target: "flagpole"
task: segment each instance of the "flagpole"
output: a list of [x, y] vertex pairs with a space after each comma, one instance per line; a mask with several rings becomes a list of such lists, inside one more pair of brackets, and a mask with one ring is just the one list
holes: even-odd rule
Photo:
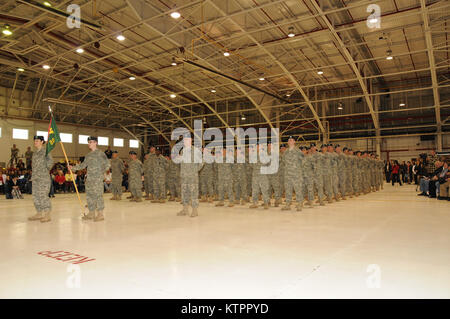
[[[82, 211], [82, 215], [84, 215], [84, 207], [82, 203], [78, 189], [76, 183], [72, 170], [69, 167], [69, 163], [68, 158], [66, 154], [64, 146], [62, 141], [60, 141], [60, 142], [67, 166], [68, 169], [72, 178], [72, 181], [75, 188], [76, 192]], [[53, 114], [50, 106], [49, 105], [49, 110], [51, 114], [52, 120], [53, 118]]]

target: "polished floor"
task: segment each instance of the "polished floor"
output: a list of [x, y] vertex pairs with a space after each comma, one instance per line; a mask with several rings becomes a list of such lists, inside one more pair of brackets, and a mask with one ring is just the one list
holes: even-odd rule
[[[211, 204], [201, 204], [198, 218], [176, 217], [180, 203], [153, 204], [148, 201], [139, 203], [109, 201], [110, 194], [105, 194], [106, 220], [99, 223], [80, 221], [80, 204], [74, 195], [58, 195], [53, 200], [53, 220], [46, 224], [26, 221], [34, 212], [31, 196], [27, 195], [24, 200], [0, 200], [0, 298], [450, 298], [450, 202], [416, 196], [415, 187], [385, 185], [384, 190], [322, 207], [318, 206], [298, 212], [283, 212], [278, 208], [251, 210], [242, 206], [216, 208]], [[75, 265], [70, 262], [85, 261]]]

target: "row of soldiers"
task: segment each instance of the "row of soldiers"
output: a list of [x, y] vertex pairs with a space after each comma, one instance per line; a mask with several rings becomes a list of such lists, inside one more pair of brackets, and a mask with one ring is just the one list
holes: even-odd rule
[[[383, 187], [383, 162], [376, 156], [368, 152], [353, 151], [349, 148], [324, 143], [318, 151], [314, 142], [307, 147], [296, 147], [294, 137], [288, 137], [287, 146], [282, 145], [279, 151], [279, 168], [270, 174], [261, 173], [261, 168], [271, 163], [262, 163], [260, 159], [255, 163], [249, 163], [249, 157], [255, 153], [265, 152], [269, 154], [274, 151], [272, 144], [260, 144], [243, 151], [238, 147], [236, 151], [223, 149], [223, 163], [202, 163], [198, 172], [186, 172], [191, 179], [199, 180], [193, 191], [198, 194], [195, 202], [200, 196], [200, 202], [212, 202], [217, 201], [216, 206], [224, 206], [225, 197], [229, 198], [228, 208], [238, 204], [244, 205], [251, 201], [250, 208], [258, 208], [258, 200], [263, 199], [263, 208], [268, 209], [271, 204], [271, 198], [274, 198], [273, 206], [277, 207], [282, 204], [283, 193], [286, 199], [283, 210], [290, 210], [294, 190], [297, 204], [297, 211], [301, 210], [305, 201], [307, 206], [312, 207], [316, 194], [318, 203], [323, 206], [326, 202], [330, 203], [378, 190]], [[130, 201], [142, 202], [142, 187], [145, 191], [145, 199], [158, 203], [166, 202], [168, 190], [170, 194], [169, 201], [180, 201], [184, 197], [181, 178], [182, 173], [181, 168], [182, 164], [178, 164], [161, 154], [159, 149], [151, 147], [142, 164], [137, 158], [137, 153], [131, 150], [128, 173], [129, 189], [131, 193]], [[121, 185], [124, 168], [122, 161], [114, 153], [111, 161], [112, 175], [112, 200], [121, 200]], [[235, 158], [233, 163], [228, 163], [224, 160], [227, 155]], [[204, 154], [210, 150], [203, 149]]]

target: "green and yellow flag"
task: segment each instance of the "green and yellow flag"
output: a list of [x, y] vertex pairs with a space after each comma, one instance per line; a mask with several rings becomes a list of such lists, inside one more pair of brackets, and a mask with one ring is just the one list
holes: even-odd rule
[[51, 115], [51, 119], [48, 130], [48, 141], [46, 149], [46, 154], [50, 153], [55, 147], [57, 143], [61, 141], [58, 129], [56, 125], [56, 123], [53, 117], [53, 115]]

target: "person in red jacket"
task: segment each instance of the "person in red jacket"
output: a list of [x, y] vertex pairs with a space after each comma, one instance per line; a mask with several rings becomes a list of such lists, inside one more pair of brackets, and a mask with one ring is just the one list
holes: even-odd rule
[[402, 181], [401, 181], [399, 172], [400, 170], [400, 166], [397, 160], [395, 160], [392, 169], [392, 186], [394, 186], [394, 183], [397, 182], [402, 186]]
[[66, 191], [65, 186], [65, 182], [66, 180], [64, 175], [62, 171], [60, 170], [58, 170], [58, 174], [55, 176], [56, 190], [61, 190], [65, 193]]

